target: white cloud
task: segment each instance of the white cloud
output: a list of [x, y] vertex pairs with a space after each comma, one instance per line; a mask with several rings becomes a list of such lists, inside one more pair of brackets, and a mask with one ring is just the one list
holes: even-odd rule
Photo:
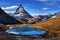
[[8, 7], [2, 7], [3, 10], [15, 9], [19, 6], [10, 6]]
[[16, 11], [4, 11], [7, 13], [14, 13]]
[[49, 8], [45, 7], [41, 9], [45, 10], [49, 10]]
[[14, 10], [18, 8], [18, 6], [14, 5], [14, 6], [2, 7], [1, 8], [7, 13], [14, 13], [16, 11]]

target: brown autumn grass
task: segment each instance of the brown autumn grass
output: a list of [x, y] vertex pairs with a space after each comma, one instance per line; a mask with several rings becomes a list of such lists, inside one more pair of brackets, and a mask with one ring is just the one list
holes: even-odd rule
[[52, 19], [49, 19], [44, 21], [34, 24], [35, 27], [43, 29], [47, 31], [53, 32], [60, 33], [60, 17]]

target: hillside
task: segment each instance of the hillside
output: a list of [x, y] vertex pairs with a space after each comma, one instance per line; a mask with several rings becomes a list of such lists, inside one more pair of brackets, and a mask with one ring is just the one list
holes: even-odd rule
[[[53, 29], [53, 30], [57, 31], [57, 30], [60, 30], [60, 27], [59, 26], [60, 26], [60, 17], [57, 18], [54, 18], [54, 19], [48, 19], [48, 20], [45, 20], [38, 23], [38, 22], [36, 24], [33, 25], [36, 26], [37, 28], [42, 28], [42, 29], [46, 27], [50, 29]], [[56, 28], [56, 29], [55, 28]], [[59, 29], [58, 29], [59, 28]]]
[[60, 17], [52, 19], [50, 19], [37, 23], [33, 25], [34, 27], [46, 30], [47, 31], [53, 33], [60, 34]]
[[48, 32], [49, 35], [53, 34], [57, 34], [60, 35], [60, 17], [56, 18], [53, 19], [51, 17], [50, 19], [38, 22], [34, 24], [23, 24], [20, 26], [30, 26], [28, 25], [35, 27], [39, 29], [42, 29]]

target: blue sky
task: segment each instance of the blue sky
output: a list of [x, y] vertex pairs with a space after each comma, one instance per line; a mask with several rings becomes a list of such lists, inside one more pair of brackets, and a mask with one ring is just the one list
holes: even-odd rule
[[20, 4], [23, 5], [23, 6], [27, 12], [28, 12], [32, 15], [33, 14], [52, 14], [56, 12], [59, 12], [60, 10], [60, 0], [0, 0], [0, 6], [5, 12], [10, 13], [14, 13], [16, 9]]

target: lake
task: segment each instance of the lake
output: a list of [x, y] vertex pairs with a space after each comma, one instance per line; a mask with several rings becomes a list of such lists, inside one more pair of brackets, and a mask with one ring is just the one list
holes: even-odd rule
[[[39, 37], [37, 35], [42, 35], [46, 33], [44, 30], [38, 29], [31, 26], [14, 26], [14, 27], [10, 27], [8, 30], [6, 30], [6, 33], [8, 33], [8, 34], [15, 34], [15, 35], [19, 35], [19, 36], [16, 36], [18, 38], [18, 40], [21, 40], [22, 39], [22, 40], [25, 40], [26, 39], [27, 40], [28, 37], [30, 38], [28, 40], [31, 38], [33, 38], [33, 37]], [[24, 35], [24, 36], [20, 36], [20, 35]], [[29, 36], [27, 37], [27, 36]]]
[[8, 33], [19, 35], [41, 35], [45, 34], [45, 31], [44, 30], [40, 30], [31, 26], [13, 26], [15, 27], [11, 27], [7, 30], [5, 31]]

